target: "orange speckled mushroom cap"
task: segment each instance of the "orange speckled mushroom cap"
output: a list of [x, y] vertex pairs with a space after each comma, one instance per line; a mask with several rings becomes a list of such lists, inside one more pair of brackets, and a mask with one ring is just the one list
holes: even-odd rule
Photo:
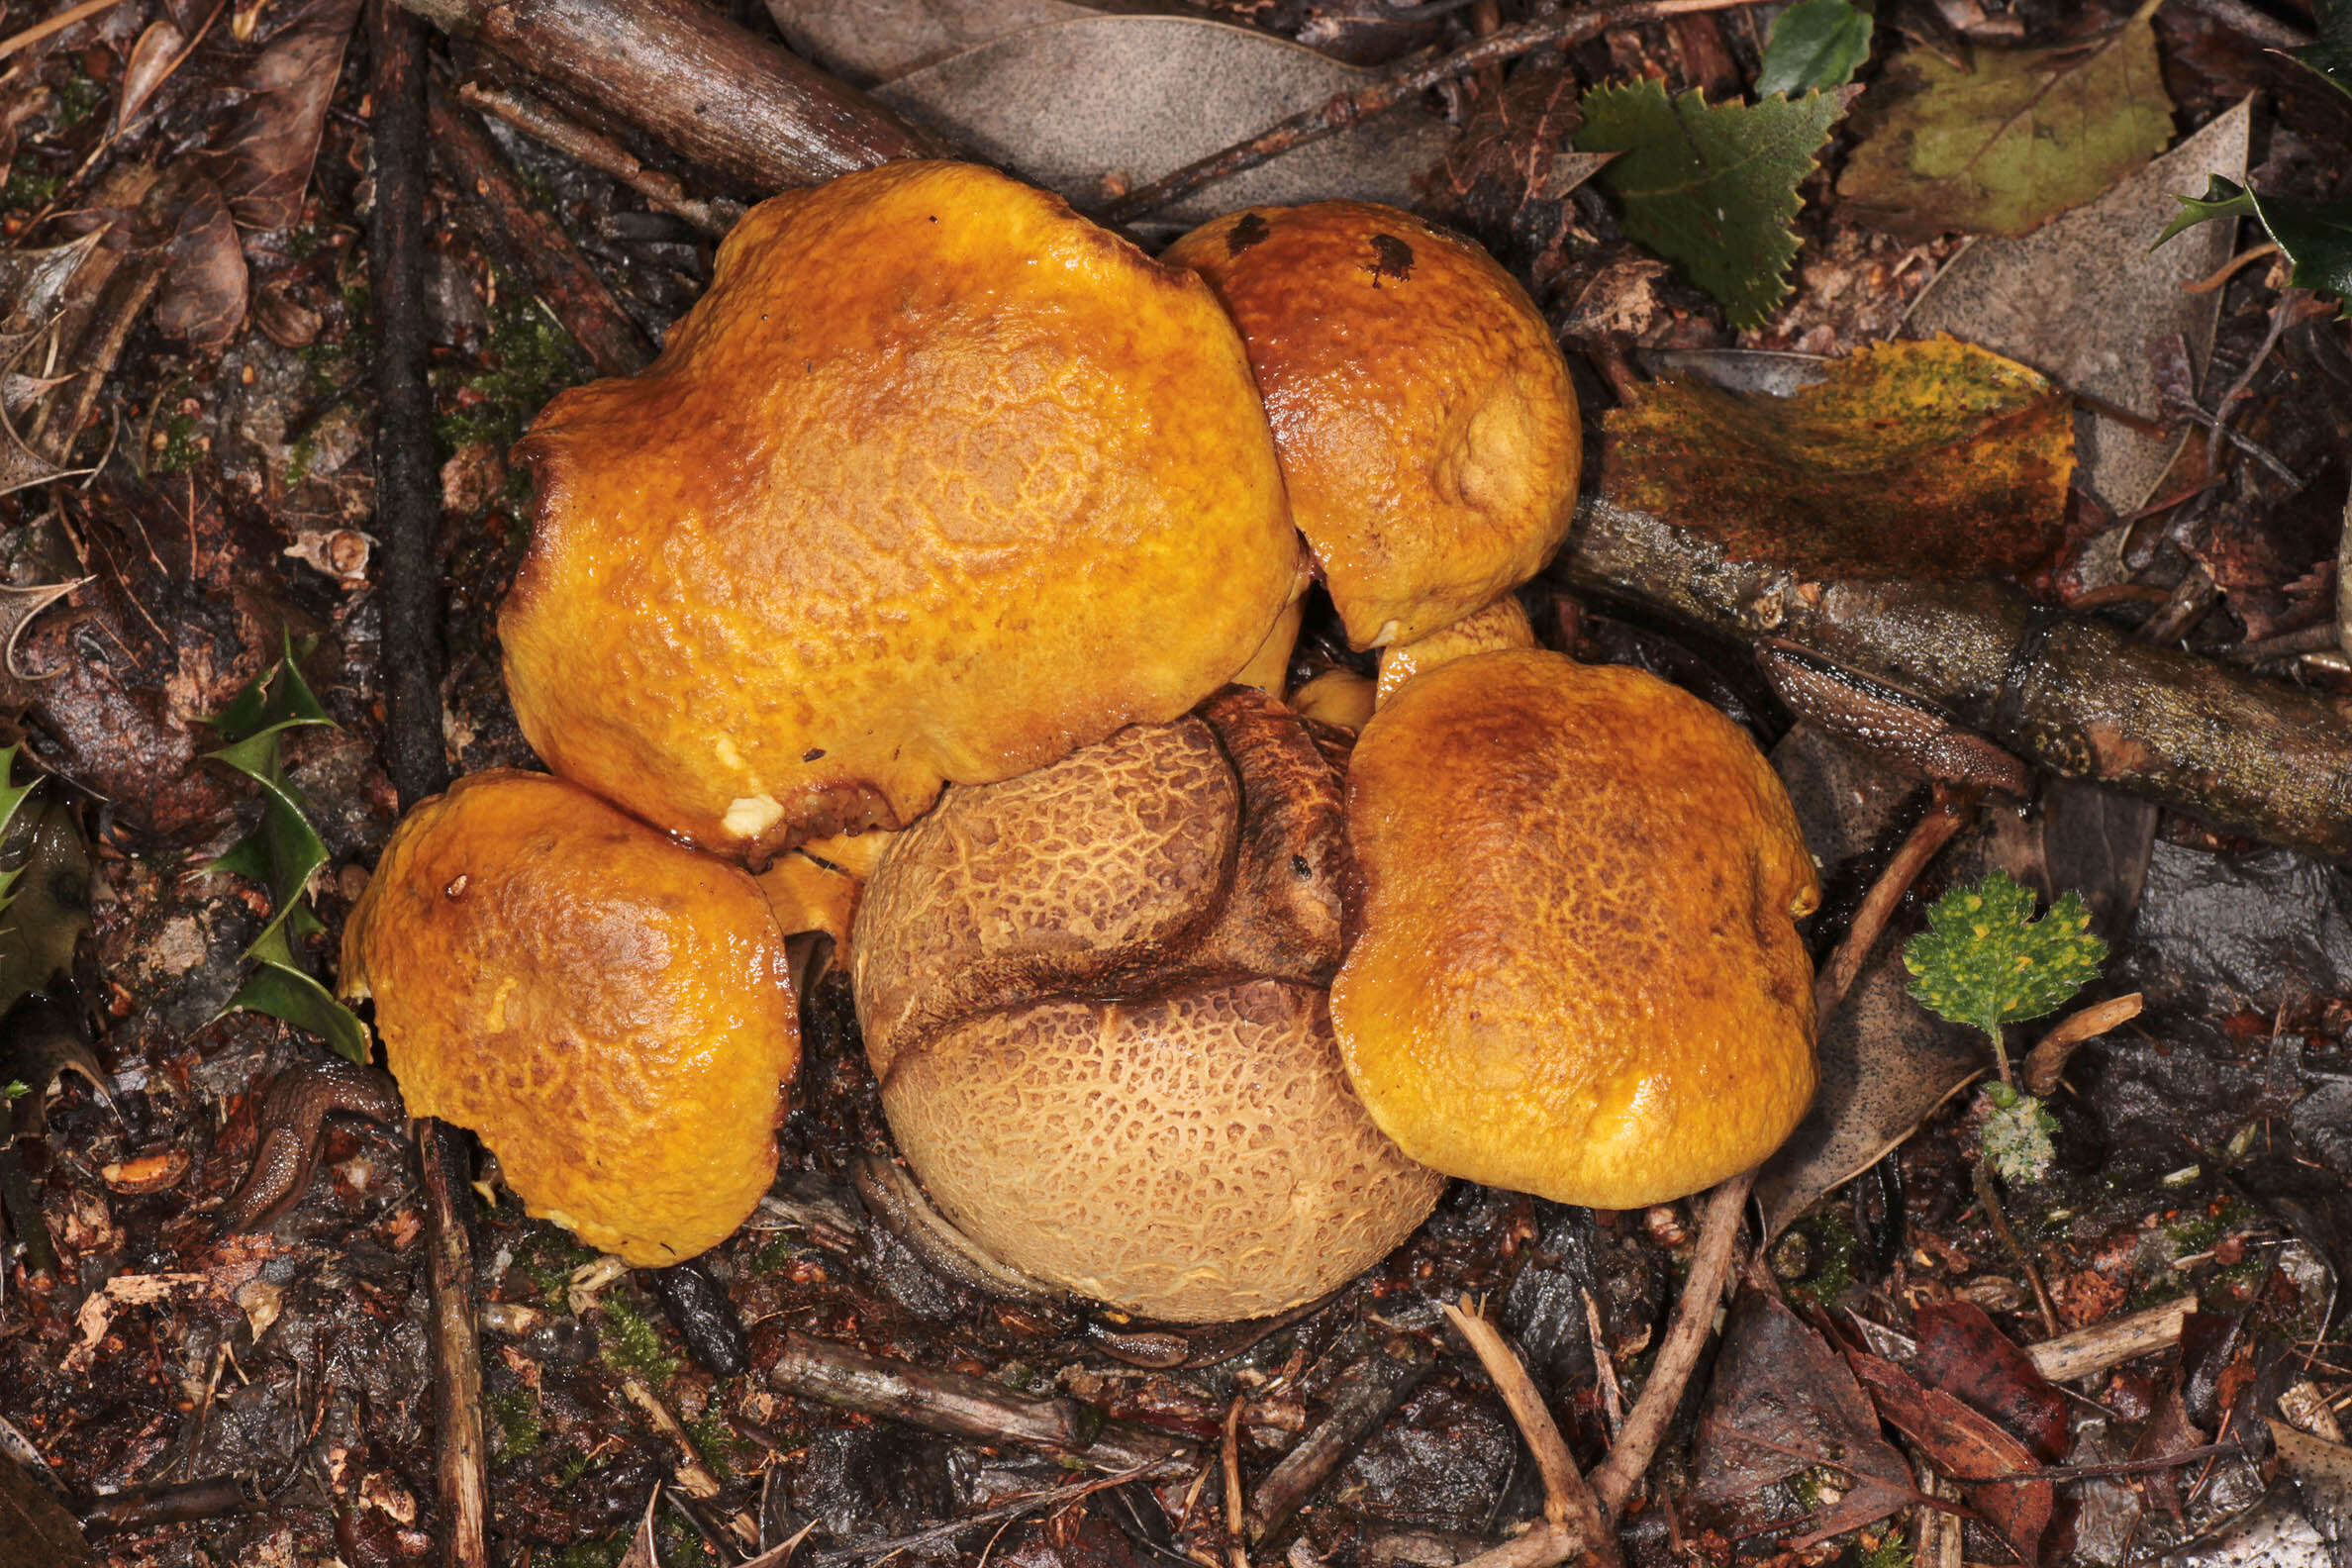
[[993, 782], [1041, 766], [1131, 722], [1172, 720], [1245, 666], [1294, 596], [1305, 568], [1259, 400], [1236, 332], [1208, 288], [1187, 270], [1161, 265], [1049, 195], [978, 165], [899, 161], [756, 206], [721, 245], [714, 282], [645, 374], [569, 390], [550, 403], [519, 449], [539, 482], [532, 545], [500, 618], [508, 686], [525, 735], [554, 771], [706, 847], [756, 856], [835, 831], [902, 826], [930, 806], [942, 781]]
[[725, 1240], [748, 1216], [774, 1176], [781, 1087], [799, 1064], [797, 1010], [779, 932], [759, 887], [743, 870], [671, 841], [573, 785], [542, 775], [500, 770], [470, 776], [413, 810], [398, 828], [345, 929], [342, 968], [346, 991], [374, 998], [376, 1026], [408, 1110], [477, 1131], [532, 1214], [566, 1225], [584, 1241], [642, 1267], [675, 1263]]
[[1792, 921], [1818, 906], [1817, 878], [1781, 784], [1743, 733], [1709, 705], [1647, 674], [1532, 649], [1477, 653], [1415, 675], [1382, 706], [1356, 741], [1347, 782], [1348, 836], [1362, 888], [1350, 920], [1358, 932], [1331, 990], [1330, 1012], [1350, 1077], [1375, 1121], [1408, 1154], [1446, 1173], [1573, 1204], [1623, 1209], [1670, 1200], [1753, 1167], [1785, 1140], [1815, 1086], [1811, 967]]
[[1219, 218], [1179, 240], [1162, 257], [1208, 277], [1241, 330], [1273, 429], [1296, 521], [1312, 547], [1351, 641], [1359, 648], [1415, 640], [1476, 610], [1532, 576], [1557, 548], [1570, 521], [1582, 456], [1576, 400], [1555, 339], [1523, 289], [1483, 250], [1392, 207], [1336, 200], [1297, 207], [1256, 208]]

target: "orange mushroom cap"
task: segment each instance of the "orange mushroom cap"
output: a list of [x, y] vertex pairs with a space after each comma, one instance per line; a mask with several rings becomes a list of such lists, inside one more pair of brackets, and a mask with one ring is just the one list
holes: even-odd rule
[[1577, 402], [1553, 335], [1521, 287], [1481, 248], [1391, 207], [1335, 200], [1299, 207], [1255, 208], [1219, 218], [1177, 241], [1162, 259], [1194, 268], [1210, 281], [1241, 330], [1273, 429], [1296, 522], [1310, 544], [1353, 644], [1366, 648], [1419, 638], [1482, 607], [1535, 574], [1558, 546], [1569, 523], [1582, 459]]
[[408, 1110], [477, 1131], [530, 1211], [639, 1266], [672, 1264], [719, 1243], [746, 1219], [775, 1175], [782, 1085], [799, 1064], [797, 1008], [779, 932], [758, 885], [740, 868], [675, 843], [571, 784], [543, 775], [502, 770], [468, 776], [412, 811], [395, 832], [343, 933], [343, 976], [346, 992], [374, 998], [376, 1027]]
[[1349, 911], [1355, 937], [1331, 990], [1331, 1015], [1351, 1079], [1374, 1120], [1410, 1155], [1446, 1173], [1573, 1204], [1629, 1209], [1705, 1188], [1761, 1162], [1793, 1129], [1814, 1091], [1811, 966], [1793, 922], [1818, 905], [1818, 882], [1783, 787], [1743, 733], [1709, 705], [1647, 674], [1528, 649], [1472, 654], [1414, 676], [1379, 709], [1356, 742], [1347, 783], [1348, 837], [1362, 894]]
[[523, 732], [550, 767], [664, 829], [752, 858], [835, 831], [902, 826], [930, 806], [942, 781], [992, 782], [1041, 766], [1131, 722], [1172, 720], [1245, 666], [1295, 596], [1304, 567], [1262, 410], [1234, 328], [1198, 277], [1151, 259], [1052, 197], [985, 167], [902, 161], [774, 198], [751, 211], [721, 245], [714, 282], [645, 374], [569, 390], [550, 403], [519, 449], [540, 485], [532, 545], [500, 617], [508, 685]]

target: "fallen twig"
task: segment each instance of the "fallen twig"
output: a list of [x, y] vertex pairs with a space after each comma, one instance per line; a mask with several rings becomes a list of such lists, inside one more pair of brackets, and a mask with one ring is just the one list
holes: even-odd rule
[[446, 1568], [489, 1568], [486, 1458], [482, 1415], [482, 1375], [473, 1285], [472, 1249], [464, 1206], [472, 1201], [463, 1131], [428, 1117], [411, 1124], [422, 1172], [428, 1258], [438, 1494], [444, 1534], [441, 1560]]
[[2055, 1089], [2069, 1057], [2079, 1045], [2138, 1016], [2142, 1009], [2142, 993], [2136, 992], [2082, 1008], [2051, 1029], [2028, 1052], [2020, 1069], [2027, 1093], [2045, 1097]]
[[[1170, 1460], [1016, 1497], [984, 1511], [906, 1535], [853, 1543], [818, 1554], [811, 1561], [811, 1568], [832, 1568], [843, 1564], [874, 1561], [935, 1545], [952, 1544], [959, 1536], [980, 1525], [1007, 1522], [1037, 1512], [1058, 1507], [1139, 1479], [1154, 1479], [1169, 1473], [1180, 1473], [1180, 1467]], [[814, 1525], [814, 1521], [789, 1541], [742, 1567], [758, 1568], [776, 1558], [778, 1566]]]
[[1445, 1316], [1475, 1351], [1513, 1417], [1535, 1461], [1545, 1494], [1543, 1521], [1523, 1534], [1470, 1560], [1471, 1568], [1531, 1568], [1575, 1560], [1589, 1564], [1614, 1565], [1622, 1561], [1609, 1518], [1577, 1467], [1540, 1393], [1499, 1331], [1465, 1300], [1460, 1306], [1444, 1305]]
[[2054, 1337], [2061, 1331], [2054, 1307], [2037, 1267], [2018, 1241], [2000, 1203], [1990, 1161], [1981, 1159], [1975, 1163], [1974, 1178], [1975, 1191], [1998, 1239], [2025, 1277], [2032, 1290], [2046, 1332]]
[[1620, 1511], [1651, 1464], [1714, 1325], [1715, 1310], [1727, 1277], [1754, 1175], [1751, 1170], [1717, 1185], [1709, 1196], [1701, 1223], [1694, 1260], [1667, 1332], [1640, 1393], [1609, 1454], [1592, 1475], [1592, 1489], [1613, 1517]]
[[2198, 1309], [2197, 1297], [2190, 1296], [2025, 1346], [2025, 1352], [2045, 1379], [2053, 1383], [2065, 1383], [2107, 1370], [2139, 1356], [2169, 1348], [2179, 1342], [2185, 1318]]
[[635, 190], [655, 207], [681, 219], [714, 238], [725, 235], [742, 212], [738, 204], [721, 200], [705, 200], [691, 196], [677, 179], [646, 166], [625, 148], [528, 94], [466, 82], [457, 87], [457, 98], [470, 107], [494, 115], [539, 141]]
[[1229, 1402], [1223, 1427], [1221, 1450], [1225, 1544], [1229, 1568], [1250, 1568], [1245, 1539], [1245, 1511], [1238, 1454], [1238, 1434], [1246, 1404], [1245, 1395], [1236, 1393]]
[[1417, 1339], [1398, 1338], [1356, 1362], [1339, 1375], [1337, 1393], [1323, 1421], [1310, 1430], [1260, 1483], [1250, 1509], [1248, 1533], [1252, 1540], [1263, 1540], [1281, 1528], [1356, 1445], [1417, 1389], [1434, 1365], [1430, 1352]]
[[1924, 815], [1866, 893], [1846, 934], [1816, 978], [1814, 1001], [1815, 1020], [1825, 1019], [1839, 1005], [1855, 981], [1904, 897], [1930, 862], [1972, 815], [1972, 808], [1938, 785]]
[[767, 1384], [779, 1392], [938, 1431], [993, 1442], [1012, 1442], [1069, 1456], [1104, 1470], [1129, 1470], [1196, 1455], [1193, 1444], [1168, 1434], [1127, 1422], [1102, 1420], [1101, 1413], [1074, 1400], [1039, 1400], [1015, 1397], [991, 1381], [869, 1356], [791, 1332], [760, 1369]]
[[0, 41], [0, 58], [4, 58], [37, 42], [118, 4], [121, 0], [83, 0], [78, 4]]
[[1586, 503], [1553, 571], [1572, 584], [1626, 597], [1746, 640], [1772, 636], [1938, 702], [1970, 728], [2065, 776], [2089, 778], [2205, 818], [2218, 826], [2338, 860], [2352, 860], [2352, 723], [2324, 697], [2165, 646], [2144, 645], [2105, 622], [2058, 613], [1998, 582], [1812, 581], [1766, 563], [1728, 561], [1717, 542], [1642, 512], [1597, 499]]
[[533, 200], [475, 117], [434, 84], [429, 92], [429, 123], [434, 145], [455, 186], [466, 198], [478, 239], [512, 271], [529, 281], [603, 376], [627, 376], [642, 368], [654, 355], [653, 343], [627, 313], [557, 220]]
[[1380, 81], [1289, 117], [1246, 140], [1181, 167], [1134, 189], [1103, 209], [1099, 217], [1111, 225], [1131, 222], [1208, 186], [1259, 166], [1292, 149], [1328, 138], [1411, 100], [1426, 89], [1542, 49], [1573, 47], [1613, 29], [1696, 13], [1739, 8], [1755, 0], [1629, 0], [1618, 5], [1541, 20], [1499, 32], [1432, 62], [1392, 74]]
[[477, 38], [519, 64], [645, 129], [697, 164], [762, 192], [811, 184], [897, 158], [940, 155], [947, 150], [936, 139], [909, 125], [876, 101], [689, 0], [405, 0], [410, 9], [446, 32]]

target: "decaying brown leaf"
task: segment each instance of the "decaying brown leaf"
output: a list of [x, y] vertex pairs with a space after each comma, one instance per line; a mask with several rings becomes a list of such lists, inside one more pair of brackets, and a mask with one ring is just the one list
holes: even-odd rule
[[1847, 1350], [1846, 1357], [1884, 1419], [1913, 1440], [1939, 1467], [1960, 1482], [1970, 1509], [1998, 1531], [2024, 1564], [2038, 1563], [2041, 1537], [2050, 1523], [2056, 1490], [2049, 1480], [2015, 1481], [2004, 1479], [2036, 1469], [2032, 1453], [2016, 1438], [1941, 1389], [1924, 1388], [1902, 1367], [1866, 1352]]
[[1608, 416], [1603, 490], [1609, 498], [1717, 539], [1735, 558], [1767, 560], [1822, 576], [1898, 576], [1945, 580], [2026, 572], [2057, 546], [2074, 458], [2069, 401], [2044, 376], [1977, 346], [1940, 338], [1920, 343], [1880, 343], [1831, 363], [1826, 378], [1786, 398], [1741, 397], [1689, 378], [1659, 380]]
[[360, 9], [359, 0], [309, 0], [293, 19], [282, 25], [245, 70], [244, 85], [251, 94], [227, 121], [214, 145], [223, 156], [218, 181], [238, 225], [255, 229], [287, 228], [299, 221], [303, 198], [345, 48]]
[[173, 235], [165, 248], [166, 270], [154, 307], [155, 325], [165, 334], [186, 339], [194, 346], [215, 346], [232, 339], [245, 318], [247, 286], [247, 267], [228, 202], [212, 179], [197, 176], [163, 187], [178, 192]]

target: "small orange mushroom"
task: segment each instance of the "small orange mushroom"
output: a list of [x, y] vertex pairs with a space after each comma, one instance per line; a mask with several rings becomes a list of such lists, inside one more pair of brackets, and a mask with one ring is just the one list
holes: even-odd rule
[[1361, 732], [1348, 768], [1347, 835], [1362, 894], [1349, 913], [1356, 935], [1331, 990], [1331, 1016], [1351, 1080], [1374, 1119], [1408, 1154], [1446, 1173], [1573, 1204], [1624, 1209], [1680, 1197], [1756, 1165], [1790, 1133], [1814, 1091], [1811, 966], [1793, 921], [1818, 906], [1818, 882], [1783, 787], [1743, 733], [1706, 703], [1639, 670], [1582, 665], [1554, 652], [1524, 649], [1475, 653], [1421, 672], [1402, 685]]
[[1553, 334], [1519, 285], [1481, 248], [1392, 207], [1333, 200], [1298, 207], [1255, 208], [1216, 219], [1179, 240], [1162, 257], [1207, 277], [1239, 327], [1267, 408], [1293, 510], [1355, 647], [1415, 640], [1483, 607], [1533, 575], [1556, 549], [1568, 527], [1582, 458], [1577, 402]]
[[782, 1086], [799, 1064], [798, 1015], [781, 936], [758, 885], [738, 867], [675, 843], [573, 785], [543, 775], [502, 770], [470, 775], [412, 811], [395, 832], [344, 931], [342, 974], [346, 994], [372, 998], [388, 1063], [411, 1115], [437, 1117], [479, 1133], [531, 1214], [562, 1224], [590, 1244], [646, 1267], [674, 1263], [719, 1243], [746, 1219], [773, 1178]]

